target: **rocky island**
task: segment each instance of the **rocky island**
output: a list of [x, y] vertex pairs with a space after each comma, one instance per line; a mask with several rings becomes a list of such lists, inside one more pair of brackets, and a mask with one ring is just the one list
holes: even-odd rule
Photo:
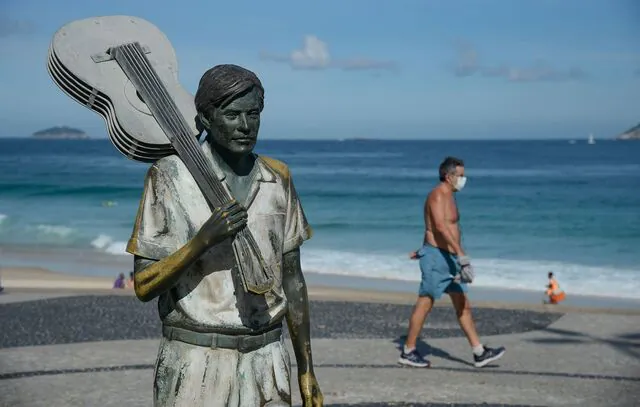
[[84, 131], [77, 129], [65, 126], [58, 126], [42, 130], [33, 133], [32, 137], [42, 139], [88, 139], [89, 137]]
[[616, 137], [616, 140], [640, 140], [640, 124], [639, 124]]

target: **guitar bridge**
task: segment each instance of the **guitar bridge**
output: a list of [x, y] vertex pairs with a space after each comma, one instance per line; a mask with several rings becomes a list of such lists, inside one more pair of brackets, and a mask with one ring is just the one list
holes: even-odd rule
[[[91, 55], [92, 60], [96, 63], [100, 63], [112, 60], [114, 60], [114, 58], [112, 54], [111, 53], [111, 49], [108, 50], [104, 52]], [[141, 48], [144, 54], [148, 54], [151, 52], [148, 46], [144, 45], [141, 45]]]

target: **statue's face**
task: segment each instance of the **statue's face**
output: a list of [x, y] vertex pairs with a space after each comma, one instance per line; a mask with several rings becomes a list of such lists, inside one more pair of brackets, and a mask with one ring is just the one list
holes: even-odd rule
[[223, 108], [216, 108], [212, 118], [210, 118], [213, 139], [218, 146], [233, 154], [240, 155], [250, 153], [256, 145], [258, 133], [260, 125], [260, 101], [258, 90], [254, 88], [251, 91], [235, 99]]

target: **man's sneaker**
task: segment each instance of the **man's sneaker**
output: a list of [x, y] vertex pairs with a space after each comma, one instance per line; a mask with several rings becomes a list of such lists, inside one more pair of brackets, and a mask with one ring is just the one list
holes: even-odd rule
[[401, 353], [401, 355], [398, 361], [399, 364], [405, 365], [413, 367], [418, 367], [422, 368], [426, 367], [430, 367], [430, 362], [420, 355], [416, 349], [415, 349], [408, 353], [404, 353], [404, 349]]
[[501, 358], [505, 354], [506, 350], [504, 347], [494, 348], [486, 347], [485, 345], [483, 355], [478, 356], [474, 354], [474, 362], [475, 367], [483, 367], [492, 362]]

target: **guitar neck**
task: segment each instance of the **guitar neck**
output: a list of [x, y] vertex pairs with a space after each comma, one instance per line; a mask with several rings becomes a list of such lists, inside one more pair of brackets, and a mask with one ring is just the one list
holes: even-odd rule
[[145, 55], [142, 48], [138, 42], [111, 47], [110, 53], [133, 84], [165, 133], [178, 154], [202, 191], [211, 208], [217, 207], [229, 202], [231, 198], [213, 170], [196, 139], [168, 91]]

